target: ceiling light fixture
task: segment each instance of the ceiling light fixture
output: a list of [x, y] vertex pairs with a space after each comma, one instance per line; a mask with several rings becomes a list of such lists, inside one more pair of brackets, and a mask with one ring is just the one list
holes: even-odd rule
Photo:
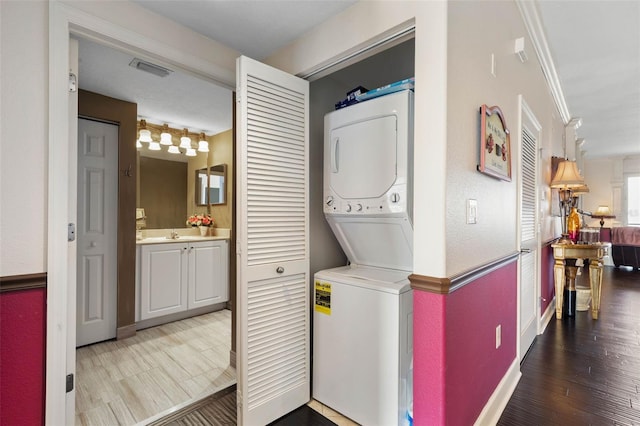
[[200, 133], [200, 139], [198, 143], [198, 152], [209, 152], [209, 144], [206, 140], [204, 132]]
[[183, 135], [180, 139], [180, 143], [179, 147], [185, 149], [190, 149], [191, 147], [191, 140], [189, 136], [188, 135], [188, 129], [184, 127], [183, 131]]

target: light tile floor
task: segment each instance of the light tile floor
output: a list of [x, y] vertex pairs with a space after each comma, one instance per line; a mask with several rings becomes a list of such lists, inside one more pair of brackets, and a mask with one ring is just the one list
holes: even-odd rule
[[76, 425], [124, 425], [143, 424], [161, 417], [178, 408], [199, 400], [236, 383], [236, 372], [229, 364], [231, 341], [231, 317], [229, 309], [162, 325], [137, 332], [136, 336], [118, 341], [112, 340], [80, 348], [76, 352]]
[[[218, 391], [236, 383], [236, 371], [229, 366], [229, 353], [231, 347], [230, 310], [223, 310], [139, 331], [134, 337], [117, 341], [113, 340], [78, 348], [76, 352], [76, 407], [75, 424], [84, 426], [99, 425], [124, 425], [147, 424]], [[340, 426], [353, 426], [358, 424], [317, 401], [313, 400], [307, 405]]]

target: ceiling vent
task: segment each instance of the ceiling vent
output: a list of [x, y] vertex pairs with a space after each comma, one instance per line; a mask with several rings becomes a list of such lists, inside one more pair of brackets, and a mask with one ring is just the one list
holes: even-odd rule
[[128, 65], [139, 70], [147, 72], [155, 75], [161, 77], [165, 77], [172, 73], [173, 71], [158, 65], [145, 61], [138, 58], [134, 58]]

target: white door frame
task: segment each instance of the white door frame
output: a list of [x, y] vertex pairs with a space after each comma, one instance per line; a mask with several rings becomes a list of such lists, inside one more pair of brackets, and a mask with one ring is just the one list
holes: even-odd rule
[[76, 199], [77, 189], [70, 186], [72, 166], [77, 162], [75, 150], [71, 149], [69, 138], [71, 133], [68, 109], [60, 106], [68, 104], [69, 48], [70, 33], [114, 46], [146, 52], [156, 57], [163, 58], [174, 67], [178, 66], [183, 70], [225, 86], [232, 90], [236, 87], [234, 70], [229, 70], [102, 19], [53, 0], [49, 5], [49, 114], [48, 175], [47, 294], [45, 404], [45, 424], [73, 424], [75, 413], [65, 413], [75, 405], [67, 403], [64, 384], [67, 370], [68, 347], [75, 347], [75, 322], [68, 319], [70, 309], [75, 316], [75, 304], [66, 297], [71, 292], [75, 293], [75, 281], [70, 274], [76, 264], [76, 254], [67, 241], [67, 225], [76, 213], [69, 210], [69, 200]]
[[[541, 270], [541, 263], [540, 216], [539, 208], [540, 204], [538, 186], [540, 174], [540, 168], [541, 162], [539, 156], [539, 150], [536, 150], [536, 174], [535, 179], [536, 183], [535, 204], [535, 263], [534, 268], [536, 272], [534, 287], [534, 297], [536, 301], [535, 317], [536, 319], [536, 334], [541, 334], [541, 309], [540, 302]], [[535, 130], [535, 134], [538, 148], [541, 139], [540, 135], [542, 127], [522, 95], [518, 95], [519, 116], [518, 139], [520, 148], [518, 152], [518, 164], [519, 173], [522, 174], [522, 133], [526, 123]], [[518, 261], [517, 294], [517, 352], [518, 360], [521, 361], [525, 353], [521, 353], [521, 297], [520, 293], [521, 285], [521, 268], [520, 257]], [[522, 178], [520, 175], [518, 183], [518, 227], [517, 232], [518, 248], [521, 249], [521, 235], [520, 204], [522, 196], [521, 191], [521, 182]]]

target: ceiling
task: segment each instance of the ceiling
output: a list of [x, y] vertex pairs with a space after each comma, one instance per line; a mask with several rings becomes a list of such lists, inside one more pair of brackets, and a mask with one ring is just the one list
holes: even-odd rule
[[[537, 6], [570, 116], [581, 119], [582, 124], [576, 132], [585, 141], [580, 148], [588, 158], [633, 155], [640, 155], [640, 1], [589, 1], [539, 0]], [[140, 117], [159, 124], [166, 122], [176, 128], [188, 127], [192, 131], [214, 134], [231, 128], [231, 92], [227, 89], [177, 71], [163, 78], [140, 71], [128, 66], [133, 58], [131, 54], [114, 50], [86, 40], [80, 40], [79, 84], [81, 88], [137, 103]], [[300, 1], [278, 0], [249, 1], [191, 0], [132, 0], [141, 6], [175, 21], [257, 60], [263, 59], [291, 42], [320, 23], [352, 5], [355, 0], [308, 0]]]

